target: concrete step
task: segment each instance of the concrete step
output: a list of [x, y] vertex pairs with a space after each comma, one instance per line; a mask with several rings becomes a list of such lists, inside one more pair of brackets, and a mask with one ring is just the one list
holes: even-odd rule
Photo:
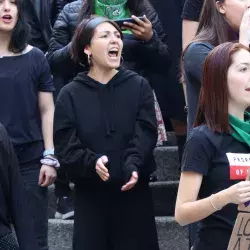
[[[157, 226], [160, 250], [188, 250], [188, 246], [187, 231], [186, 227], [181, 227], [174, 221], [173, 217], [156, 217], [156, 222]], [[72, 220], [65, 221], [61, 220], [49, 219], [49, 244], [50, 250], [72, 250], [72, 244], [73, 224]]]
[[172, 216], [174, 215], [175, 205], [176, 200], [179, 181], [166, 181], [164, 182], [158, 182], [150, 183], [150, 185], [152, 190], [154, 205], [155, 212], [155, 216]]
[[178, 153], [178, 147], [176, 146], [172, 146], [170, 147], [157, 147], [154, 152], [154, 155], [157, 167], [156, 174], [159, 182], [160, 181], [172, 181], [177, 180], [179, 179], [180, 171], [179, 169], [180, 165]]
[[[152, 190], [154, 204], [155, 210], [155, 216], [173, 216], [174, 214], [175, 204], [177, 193], [178, 186], [179, 182], [177, 181], [166, 181], [164, 182], [156, 182], [150, 183], [150, 186]], [[56, 211], [56, 198], [54, 192], [54, 185], [53, 185], [49, 187], [49, 218], [54, 218], [54, 215]]]

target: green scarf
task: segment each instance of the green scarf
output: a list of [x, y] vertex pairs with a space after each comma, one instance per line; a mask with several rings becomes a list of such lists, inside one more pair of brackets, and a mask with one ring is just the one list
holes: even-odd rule
[[[95, 0], [95, 14], [99, 16], [102, 16], [114, 21], [115, 20], [120, 19], [127, 18], [131, 17], [130, 12], [126, 7], [127, 0]], [[131, 34], [131, 32], [127, 30], [122, 32], [125, 33]]]
[[248, 144], [249, 147], [250, 145], [250, 113], [246, 112], [245, 113], [245, 121], [240, 120], [234, 116], [233, 115], [229, 115], [229, 122], [231, 126], [232, 130], [232, 134], [231, 135], [237, 140], [244, 143]]

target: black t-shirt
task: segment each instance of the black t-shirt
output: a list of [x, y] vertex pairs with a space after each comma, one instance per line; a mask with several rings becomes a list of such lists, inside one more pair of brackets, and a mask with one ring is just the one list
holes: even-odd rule
[[201, 85], [202, 75], [204, 62], [206, 58], [209, 53], [213, 48], [212, 44], [201, 42], [194, 42], [189, 46], [184, 55], [183, 61], [184, 65], [184, 77], [186, 85], [187, 96], [188, 110], [188, 117], [187, 121], [188, 125], [188, 133], [193, 126], [196, 115]]
[[[204, 125], [193, 129], [190, 134], [184, 150], [182, 162], [182, 171], [193, 171], [202, 174], [203, 178], [199, 194], [199, 198], [202, 199], [220, 191], [226, 189], [240, 181], [241, 180], [230, 180], [230, 170], [229, 161], [226, 154], [229, 153], [233, 153], [250, 154], [250, 148], [244, 143], [242, 143], [233, 138], [230, 134], [224, 134], [211, 131], [208, 127]], [[226, 250], [229, 242], [235, 221], [238, 213], [236, 204], [229, 204], [221, 210], [216, 212], [199, 222], [197, 236], [194, 245], [194, 250]]]
[[204, 1], [205, 0], [186, 0], [185, 3], [182, 14], [182, 18], [185, 19], [192, 21], [197, 21], [198, 23], [200, 15]]
[[50, 92], [54, 91], [53, 83], [48, 63], [42, 51], [34, 47], [27, 53], [17, 56], [13, 56], [0, 58], [0, 107], [0, 121], [5, 127], [9, 135], [14, 146], [17, 146], [38, 141], [42, 141], [41, 123], [39, 107], [38, 106], [38, 92]]

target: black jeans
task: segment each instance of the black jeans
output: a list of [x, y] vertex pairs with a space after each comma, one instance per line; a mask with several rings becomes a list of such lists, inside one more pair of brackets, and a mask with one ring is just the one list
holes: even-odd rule
[[35, 230], [37, 238], [38, 243], [41, 250], [48, 250], [48, 192], [47, 188], [40, 187], [38, 184], [39, 177], [41, 165], [40, 162], [41, 157], [41, 153], [43, 150], [43, 146], [42, 142], [35, 142], [16, 147], [15, 146], [15, 151], [19, 161], [20, 171], [22, 176], [24, 180], [27, 193], [29, 199], [29, 203], [34, 221]]
[[72, 195], [72, 191], [70, 187], [70, 183], [66, 173], [59, 170], [58, 171], [57, 178], [55, 182], [55, 194], [57, 198], [68, 197]]

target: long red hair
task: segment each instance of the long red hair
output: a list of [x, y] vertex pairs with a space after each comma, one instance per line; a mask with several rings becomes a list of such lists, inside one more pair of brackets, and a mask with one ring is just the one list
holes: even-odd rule
[[205, 61], [203, 70], [202, 83], [200, 93], [198, 106], [196, 118], [194, 123], [194, 127], [205, 124], [213, 131], [217, 131], [222, 133], [225, 132], [229, 133], [230, 131], [228, 111], [228, 95], [227, 76], [228, 70], [232, 62], [232, 55], [236, 52], [242, 49], [249, 50], [247, 47], [238, 43], [227, 42], [220, 45], [216, 47], [210, 52]]

